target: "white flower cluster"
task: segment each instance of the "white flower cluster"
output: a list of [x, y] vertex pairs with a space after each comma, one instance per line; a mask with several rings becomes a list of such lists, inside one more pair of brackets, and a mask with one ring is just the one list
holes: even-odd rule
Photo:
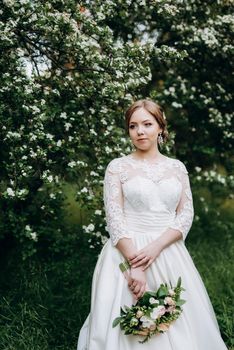
[[3, 192], [3, 197], [8, 198], [16, 198], [21, 200], [25, 200], [29, 192], [30, 191], [26, 188], [19, 189], [21, 188], [14, 189], [11, 187], [7, 187], [6, 191]]
[[21, 138], [21, 134], [19, 132], [13, 131], [8, 131], [4, 139], [4, 141], [7, 139], [19, 139]]
[[226, 176], [222, 175], [216, 171], [214, 170], [208, 170], [210, 171], [205, 171], [204, 170], [203, 175], [206, 180], [207, 181], [212, 183], [213, 182], [217, 182], [222, 184], [226, 184]]
[[72, 160], [68, 163], [68, 167], [73, 168], [75, 167], [84, 168], [88, 166], [88, 164], [83, 161], [78, 161], [80, 160], [76, 161]]
[[38, 241], [38, 236], [36, 232], [34, 231], [33, 230], [30, 225], [26, 225], [25, 228], [26, 233], [27, 237], [28, 237], [34, 241], [36, 241], [34, 242]]
[[174, 5], [165, 3], [161, 5], [157, 10], [158, 13], [163, 13], [164, 15], [168, 15], [175, 16], [180, 12], [178, 7]]
[[209, 117], [210, 123], [214, 124], [220, 127], [221, 128], [226, 128], [231, 127], [233, 121], [234, 115], [234, 113], [221, 113], [218, 109], [214, 108], [209, 108]]
[[87, 225], [89, 226], [84, 225], [82, 226], [83, 230], [87, 233], [89, 233], [93, 232], [95, 228], [94, 224], [90, 223], [92, 224]]
[[51, 174], [49, 170], [44, 170], [46, 171], [43, 171], [41, 178], [46, 181], [46, 182], [51, 183], [55, 180], [54, 176]]

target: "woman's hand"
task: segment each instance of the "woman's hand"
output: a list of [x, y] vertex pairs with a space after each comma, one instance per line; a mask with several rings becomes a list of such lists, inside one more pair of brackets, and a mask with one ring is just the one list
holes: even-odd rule
[[163, 247], [159, 240], [155, 240], [149, 244], [139, 251], [130, 257], [129, 262], [132, 268], [141, 267], [144, 272], [159, 255], [163, 249]]
[[140, 266], [137, 268], [131, 268], [130, 277], [129, 282], [128, 280], [128, 285], [136, 300], [143, 296], [144, 293], [146, 289], [146, 278], [145, 273]]

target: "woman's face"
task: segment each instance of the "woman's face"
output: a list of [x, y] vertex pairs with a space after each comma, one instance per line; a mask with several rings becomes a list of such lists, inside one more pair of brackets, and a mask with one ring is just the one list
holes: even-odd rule
[[136, 110], [132, 115], [129, 122], [129, 135], [135, 147], [141, 150], [148, 150], [157, 145], [157, 141], [158, 135], [162, 130], [159, 125], [155, 118], [146, 110], [142, 107]]

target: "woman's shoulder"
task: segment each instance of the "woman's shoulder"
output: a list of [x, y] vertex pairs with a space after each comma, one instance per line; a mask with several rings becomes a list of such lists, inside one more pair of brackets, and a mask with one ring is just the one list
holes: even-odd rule
[[183, 173], [188, 174], [188, 171], [184, 163], [185, 162], [183, 162], [180, 160], [176, 158], [167, 157], [172, 166], [183, 172]]
[[107, 168], [106, 169], [112, 172], [116, 173], [120, 172], [123, 165], [127, 157], [126, 155], [120, 157], [114, 158], [107, 164]]

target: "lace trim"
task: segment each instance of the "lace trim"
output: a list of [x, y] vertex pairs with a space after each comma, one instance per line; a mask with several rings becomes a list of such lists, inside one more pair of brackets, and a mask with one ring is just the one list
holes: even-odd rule
[[120, 238], [130, 238], [132, 237], [131, 233], [127, 229], [123, 211], [122, 198], [122, 191], [121, 184], [119, 180], [118, 174], [119, 168], [120, 170], [119, 163], [114, 160], [109, 163], [107, 168], [104, 180], [104, 204], [105, 208], [107, 225], [106, 228], [111, 238], [113, 246], [117, 244]]
[[179, 207], [176, 217], [173, 224], [169, 227], [178, 230], [182, 233], [182, 234], [184, 241], [192, 225], [194, 214], [193, 200], [188, 176], [184, 175], [186, 177], [181, 179], [183, 186], [183, 191], [182, 200], [183, 204]]
[[170, 225], [170, 228], [181, 231], [183, 238], [184, 241], [192, 225], [193, 218], [194, 214], [193, 206], [191, 202], [189, 201], [184, 204], [182, 211], [178, 214], [177, 213], [176, 217], [174, 221], [174, 224]]
[[115, 173], [119, 173], [120, 179], [122, 184], [129, 180], [129, 169], [126, 169], [127, 165], [130, 165], [134, 169], [142, 169], [149, 179], [157, 183], [162, 180], [165, 173], [169, 168], [173, 168], [181, 170], [176, 173], [178, 179], [181, 180], [181, 176], [180, 171], [184, 174], [189, 174], [184, 164], [179, 160], [167, 157], [164, 161], [157, 162], [151, 163], [146, 160], [137, 160], [131, 155], [124, 156], [120, 158], [117, 158], [111, 161], [111, 166], [110, 170]]
[[109, 202], [108, 206], [108, 210], [106, 212], [107, 225], [106, 227], [110, 235], [112, 242], [113, 245], [116, 245], [121, 238], [132, 238], [132, 236], [130, 232], [126, 230], [125, 224], [125, 220], [123, 215], [123, 211], [120, 205], [117, 205], [117, 204], [113, 202]]

